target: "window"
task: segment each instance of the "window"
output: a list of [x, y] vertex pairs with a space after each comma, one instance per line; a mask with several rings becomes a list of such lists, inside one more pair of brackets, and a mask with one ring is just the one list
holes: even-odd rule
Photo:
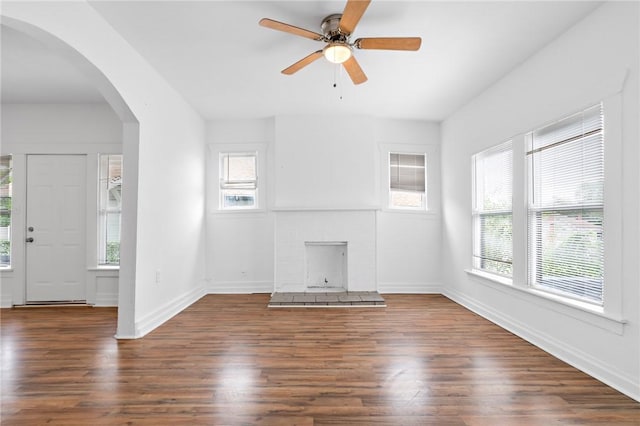
[[253, 209], [257, 208], [257, 152], [244, 152], [242, 153], [220, 153], [220, 209], [226, 210]]
[[120, 261], [121, 206], [122, 186], [122, 155], [101, 155], [99, 158], [100, 163], [99, 168], [100, 177], [99, 182], [99, 217], [98, 221], [99, 235], [98, 241], [99, 243], [98, 262], [102, 265], [119, 265]]
[[12, 197], [12, 158], [10, 155], [0, 156], [0, 267], [5, 266], [9, 266], [11, 262], [11, 219]]
[[426, 199], [426, 154], [420, 154], [396, 153], [391, 152], [389, 155], [389, 207], [401, 209], [426, 210], [427, 206]]
[[512, 142], [508, 142], [474, 155], [472, 159], [473, 175], [473, 267], [485, 271], [511, 277], [513, 256], [512, 231]]
[[529, 198], [528, 207], [528, 235], [529, 285], [535, 288], [599, 305], [603, 304], [604, 250], [603, 237], [604, 205], [604, 137], [602, 105], [597, 105], [545, 127], [534, 131], [528, 135]]

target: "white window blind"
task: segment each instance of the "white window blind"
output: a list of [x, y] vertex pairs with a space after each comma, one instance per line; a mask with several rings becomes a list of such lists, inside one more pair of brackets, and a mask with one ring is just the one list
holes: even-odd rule
[[513, 247], [512, 238], [512, 142], [507, 142], [477, 154], [472, 157], [473, 175], [473, 220], [474, 228], [473, 265], [476, 269], [507, 276], [512, 276]]
[[389, 184], [390, 192], [389, 205], [393, 208], [422, 210], [426, 208], [426, 154], [389, 153]]
[[221, 205], [221, 209], [239, 209], [256, 208], [257, 174], [257, 155], [254, 151], [250, 153], [224, 153], [220, 154], [220, 183]]
[[531, 133], [528, 155], [530, 181], [528, 217], [529, 251], [529, 284], [539, 289], [597, 304], [603, 304], [604, 253], [603, 234], [604, 210], [604, 133], [602, 104], [600, 104]]
[[390, 189], [395, 190], [421, 192], [425, 192], [425, 156], [422, 154], [408, 154], [390, 153]]

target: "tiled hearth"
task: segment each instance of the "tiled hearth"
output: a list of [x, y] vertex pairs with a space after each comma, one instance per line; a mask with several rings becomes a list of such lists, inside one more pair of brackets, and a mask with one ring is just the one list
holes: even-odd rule
[[317, 292], [277, 292], [273, 294], [269, 302], [269, 307], [386, 307], [385, 299], [377, 292], [363, 291], [352, 291], [350, 292], [329, 292], [325, 293]]

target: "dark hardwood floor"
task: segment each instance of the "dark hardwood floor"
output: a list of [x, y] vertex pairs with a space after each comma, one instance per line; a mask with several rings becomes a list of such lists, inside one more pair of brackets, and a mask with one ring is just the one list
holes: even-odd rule
[[640, 425], [640, 404], [439, 295], [385, 295], [388, 308], [312, 309], [267, 309], [268, 295], [208, 295], [142, 340], [115, 341], [116, 309], [69, 307], [6, 309], [1, 311], [2, 375], [2, 425], [193, 424], [224, 425], [534, 425]]

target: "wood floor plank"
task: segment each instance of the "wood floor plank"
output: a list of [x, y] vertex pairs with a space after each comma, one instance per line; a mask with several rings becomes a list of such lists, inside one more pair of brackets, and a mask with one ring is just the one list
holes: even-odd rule
[[208, 295], [141, 340], [114, 340], [117, 310], [109, 308], [63, 307], [1, 310], [1, 420], [3, 425], [173, 424], [250, 425], [566, 425], [640, 425], [640, 404], [441, 296], [433, 295], [385, 295], [388, 308], [328, 309], [267, 309], [268, 295]]

